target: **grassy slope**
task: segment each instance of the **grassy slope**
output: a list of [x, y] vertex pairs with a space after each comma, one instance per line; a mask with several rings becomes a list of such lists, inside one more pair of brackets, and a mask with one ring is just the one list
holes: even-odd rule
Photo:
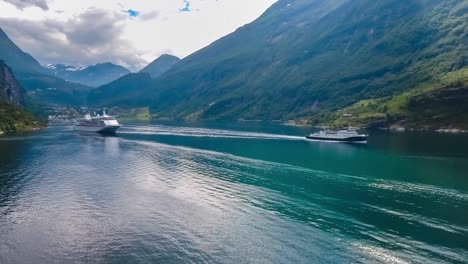
[[44, 123], [40, 121], [30, 113], [18, 107], [0, 100], [0, 132], [8, 132], [25, 131], [44, 126]]
[[122, 121], [147, 121], [151, 120], [151, 115], [148, 107], [143, 107], [141, 108], [121, 109], [119, 109], [118, 113], [119, 111], [118, 119]]
[[[342, 126], [350, 124], [357, 126], [378, 126], [387, 127], [393, 125], [414, 128], [425, 128], [429, 129], [440, 128], [459, 128], [468, 129], [468, 67], [464, 68], [442, 76], [430, 83], [426, 83], [397, 95], [375, 99], [366, 100], [362, 100], [340, 111], [311, 120], [314, 123], [326, 123], [335, 126]], [[342, 114], [351, 114], [353, 117], [344, 118]]]

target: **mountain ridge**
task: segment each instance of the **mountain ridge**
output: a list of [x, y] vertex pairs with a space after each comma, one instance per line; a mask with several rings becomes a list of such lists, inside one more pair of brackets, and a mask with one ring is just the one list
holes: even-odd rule
[[163, 54], [154, 60], [138, 72], [145, 72], [150, 74], [152, 78], [154, 78], [158, 77], [163, 74], [171, 68], [178, 62], [181, 60], [177, 57], [172, 55], [167, 54]]
[[72, 82], [82, 84], [87, 86], [96, 87], [109, 83], [125, 75], [130, 73], [130, 71], [124, 67], [119, 65], [114, 64], [110, 62], [106, 62], [84, 67], [76, 67], [71, 65], [57, 64], [49, 64], [45, 66], [50, 73], [54, 76]]
[[96, 106], [106, 106], [117, 105], [124, 106], [127, 108], [131, 106], [139, 106], [143, 103], [141, 98], [147, 98], [147, 88], [151, 86], [154, 78], [158, 77], [167, 71], [181, 60], [177, 57], [172, 55], [164, 54], [154, 60], [137, 73], [131, 73], [121, 77], [118, 79], [97, 88], [90, 92], [87, 98], [87, 102], [91, 105]]

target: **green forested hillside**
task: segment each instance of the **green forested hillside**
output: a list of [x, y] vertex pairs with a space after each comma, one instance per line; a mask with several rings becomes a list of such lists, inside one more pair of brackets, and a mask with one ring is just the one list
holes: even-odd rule
[[93, 90], [89, 94], [87, 100], [90, 105], [97, 106], [113, 106], [117, 105], [125, 107], [131, 107], [141, 105], [141, 101], [146, 101], [148, 96], [146, 92], [147, 87], [150, 87], [152, 80], [150, 74], [145, 72], [141, 72], [139, 73], [132, 73], [124, 76], [110, 83]]
[[0, 135], [4, 132], [12, 132], [29, 130], [33, 128], [36, 128], [44, 126], [44, 123], [31, 114], [20, 107], [6, 102], [0, 99]]
[[131, 101], [151, 105], [153, 114], [157, 117], [210, 119], [261, 119], [265, 120], [308, 119], [320, 119], [324, 113], [330, 113], [348, 107], [361, 100], [368, 99], [386, 98], [397, 95], [425, 84], [437, 84], [437, 80], [453, 72], [460, 71], [467, 67], [468, 0], [358, 0], [280, 0], [262, 15], [259, 19], [184, 59], [148, 86], [140, 86], [144, 92], [131, 97]]
[[[420, 128], [430, 129], [443, 128], [456, 128], [468, 130], [468, 68], [466, 67], [460, 70], [452, 72], [437, 79], [430, 83], [426, 83], [414, 88], [393, 96], [389, 96], [375, 99], [362, 100], [346, 108], [341, 111], [322, 115], [310, 120], [313, 123], [326, 123], [333, 126], [341, 126], [351, 124], [357, 126], [382, 127], [387, 127], [393, 125], [397, 127]], [[346, 114], [349, 117], [342, 117]]]
[[52, 105], [85, 105], [87, 96], [92, 88], [84, 85], [69, 82], [59, 78], [44, 74], [36, 73], [24, 73], [19, 75], [19, 80], [28, 93], [28, 96], [42, 103]]

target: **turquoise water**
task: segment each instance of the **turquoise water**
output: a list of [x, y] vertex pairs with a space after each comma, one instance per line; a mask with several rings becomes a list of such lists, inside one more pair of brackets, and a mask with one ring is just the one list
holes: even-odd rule
[[429, 133], [399, 133], [372, 132], [368, 145], [352, 145], [339, 143], [311, 142], [302, 139], [309, 130], [270, 124], [248, 123], [220, 124], [174, 124], [137, 124], [125, 126], [117, 137], [77, 134], [65, 127], [57, 127], [31, 134], [0, 138], [0, 263], [285, 263], [465, 263], [468, 259], [468, 137], [464, 135], [449, 135]]

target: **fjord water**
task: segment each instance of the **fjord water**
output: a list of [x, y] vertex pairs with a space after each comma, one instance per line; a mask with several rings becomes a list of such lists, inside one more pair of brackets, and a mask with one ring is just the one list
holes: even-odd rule
[[251, 123], [235, 124], [212, 124], [126, 125], [116, 138], [72, 133], [71, 128], [51, 128], [32, 134], [0, 138], [0, 263], [351, 263], [462, 263], [468, 260], [468, 137], [464, 135], [448, 135], [429, 133], [397, 133], [373, 132], [367, 145], [303, 141], [306, 129]]

